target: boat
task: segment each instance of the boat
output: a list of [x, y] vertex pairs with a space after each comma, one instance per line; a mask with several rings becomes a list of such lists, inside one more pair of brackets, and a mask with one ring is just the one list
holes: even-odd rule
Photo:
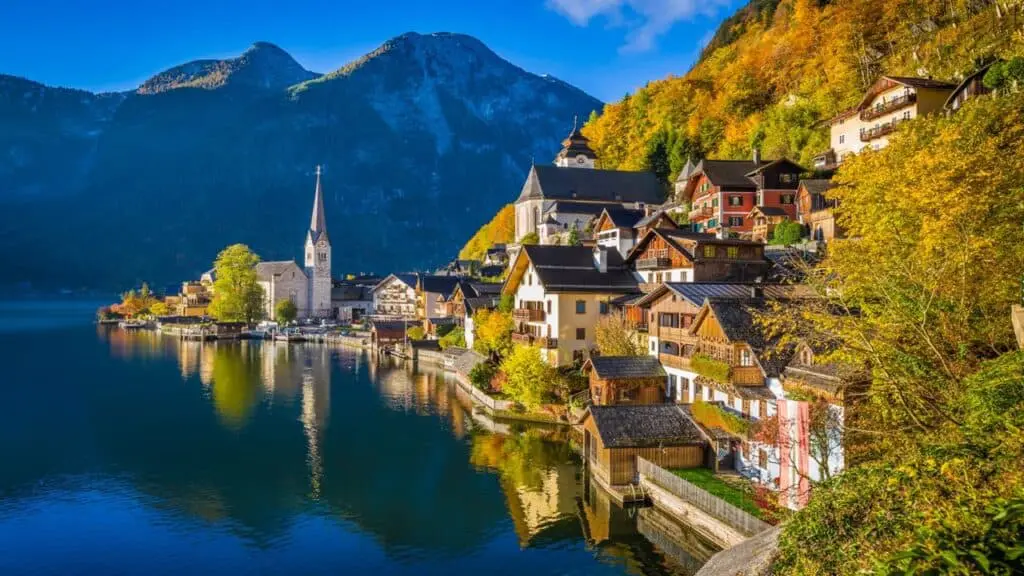
[[149, 327], [148, 323], [144, 321], [140, 320], [123, 320], [118, 323], [118, 325], [121, 329], [130, 330], [134, 330], [145, 329]]
[[300, 332], [292, 330], [288, 330], [279, 332], [274, 335], [274, 340], [281, 342], [302, 342], [306, 340], [305, 336]]

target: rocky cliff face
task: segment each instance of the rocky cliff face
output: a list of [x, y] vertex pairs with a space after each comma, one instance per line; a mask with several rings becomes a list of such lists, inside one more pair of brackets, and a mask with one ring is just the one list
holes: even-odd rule
[[167, 284], [207, 268], [219, 249], [232, 242], [247, 242], [266, 259], [299, 258], [312, 200], [314, 164], [325, 165], [324, 188], [336, 270], [360, 271], [426, 268], [451, 257], [480, 224], [517, 193], [532, 158], [552, 158], [576, 114], [586, 116], [602, 103], [568, 84], [524, 71], [502, 59], [473, 37], [454, 34], [409, 34], [395, 38], [345, 68], [321, 76], [305, 70], [279, 47], [260, 42], [236, 59], [191, 62], [157, 74], [132, 93], [102, 95], [47, 87], [22, 79], [0, 76], [0, 212], [5, 213], [0, 239], [0, 257], [6, 268], [2, 283], [30, 282], [56, 286], [115, 287], [143, 279]]

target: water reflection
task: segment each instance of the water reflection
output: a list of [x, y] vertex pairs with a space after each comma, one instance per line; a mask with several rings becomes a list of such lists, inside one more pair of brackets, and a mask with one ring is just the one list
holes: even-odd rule
[[[195, 540], [251, 551], [220, 565], [229, 571], [250, 571], [253, 550], [261, 555], [260, 567], [277, 557], [283, 571], [290, 571], [300, 559], [291, 552], [318, 541], [302, 558], [317, 559], [318, 569], [359, 567], [360, 571], [457, 573], [486, 570], [508, 573], [679, 573], [681, 568], [636, 532], [636, 519], [586, 493], [564, 429], [516, 427], [478, 414], [443, 372], [372, 359], [366, 354], [321, 346], [260, 342], [209, 343], [187, 342], [153, 333], [92, 329], [0, 341], [0, 345], [19, 350], [10, 368], [18, 382], [45, 368], [51, 387], [17, 387], [0, 404], [0, 439], [33, 438], [33, 442], [0, 442], [0, 460], [18, 465], [0, 468], [0, 572], [7, 572], [4, 558], [21, 548], [40, 553], [58, 541], [74, 547], [68, 557], [118, 558], [117, 538], [85, 542], [80, 521], [26, 531], [23, 520], [36, 511], [73, 502], [87, 524], [93, 498], [104, 502], [92, 512], [105, 518], [132, 518], [141, 535], [160, 531], [148, 541], [162, 557], [177, 554], [168, 566], [182, 567], [181, 558], [206, 559], [197, 569], [210, 569], [210, 556], [195, 556]], [[161, 515], [140, 524], [138, 504]], [[144, 562], [131, 570], [112, 565], [110, 571], [151, 571]], [[61, 350], [61, 363], [47, 362], [54, 349]]]

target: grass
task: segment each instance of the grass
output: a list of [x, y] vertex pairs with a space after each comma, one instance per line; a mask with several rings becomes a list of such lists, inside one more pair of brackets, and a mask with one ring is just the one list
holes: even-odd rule
[[715, 475], [712, 470], [704, 468], [695, 468], [693, 469], [680, 469], [670, 470], [677, 476], [715, 496], [743, 510], [760, 519], [764, 519], [764, 513], [756, 504], [750, 492], [732, 484]]

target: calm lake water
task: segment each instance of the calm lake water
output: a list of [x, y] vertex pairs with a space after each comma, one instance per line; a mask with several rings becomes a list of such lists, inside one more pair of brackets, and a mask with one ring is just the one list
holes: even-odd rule
[[564, 430], [497, 424], [473, 415], [450, 380], [434, 369], [417, 372], [396, 363], [375, 364], [365, 353], [324, 346], [247, 342], [210, 344], [186, 343], [150, 332], [132, 333], [91, 325], [93, 305], [0, 303], [0, 574], [273, 574], [298, 573], [453, 574], [690, 574], [714, 551], [687, 535], [685, 547], [661, 541], [653, 510], [620, 510], [582, 476]]

